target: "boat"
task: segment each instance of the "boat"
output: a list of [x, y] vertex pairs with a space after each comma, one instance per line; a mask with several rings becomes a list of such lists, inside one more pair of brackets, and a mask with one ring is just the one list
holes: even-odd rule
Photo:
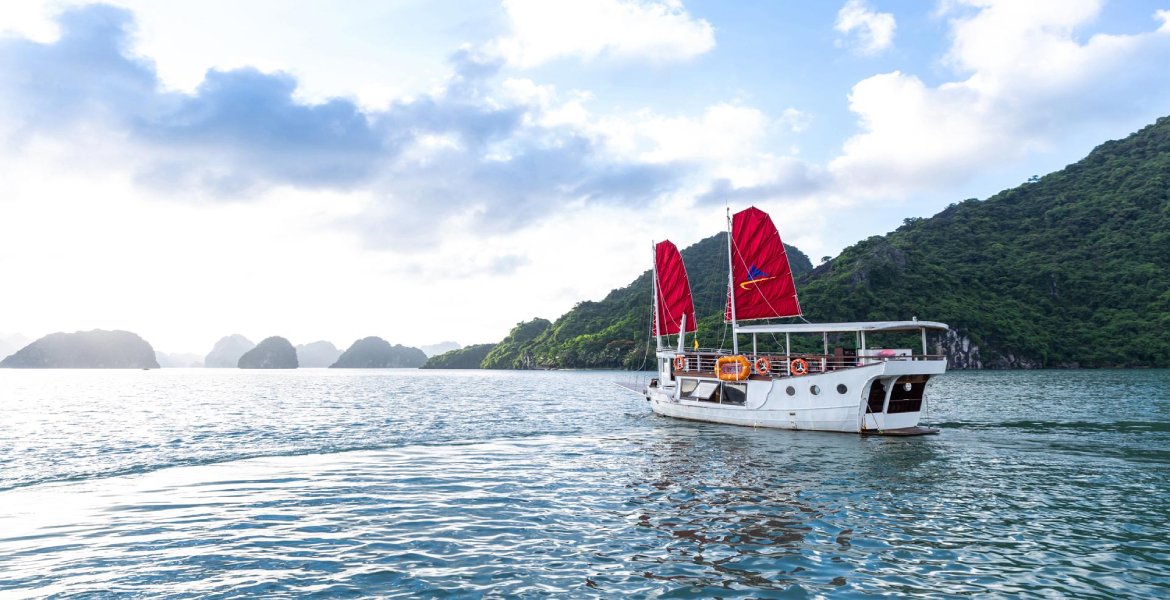
[[[926, 389], [930, 379], [946, 372], [946, 356], [928, 354], [928, 333], [948, 331], [945, 323], [918, 320], [832, 323], [809, 323], [803, 318], [789, 262], [778, 231], [767, 213], [752, 207], [727, 217], [728, 269], [728, 297], [724, 320], [731, 333], [731, 350], [686, 348], [687, 333], [695, 333], [697, 324], [686, 270], [677, 247], [668, 240], [656, 244], [652, 282], [653, 336], [656, 341], [657, 372], [646, 385], [618, 384], [644, 396], [657, 415], [694, 421], [769, 428], [908, 436], [938, 433], [938, 429], [918, 425], [927, 405]], [[906, 340], [921, 341], [920, 353], [911, 348], [880, 348], [872, 343], [875, 337], [905, 344]], [[750, 336], [750, 352], [740, 350], [740, 336]], [[802, 352], [794, 350], [792, 341], [805, 335]], [[814, 343], [820, 352], [807, 351]], [[670, 343], [670, 336], [677, 336], [677, 344]], [[820, 337], [811, 344], [807, 336]], [[830, 350], [830, 336], [837, 347]]]

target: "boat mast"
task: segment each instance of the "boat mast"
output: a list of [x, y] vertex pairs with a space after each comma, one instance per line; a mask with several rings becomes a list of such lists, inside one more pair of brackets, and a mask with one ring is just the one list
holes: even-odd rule
[[728, 292], [733, 340], [733, 354], [738, 354], [737, 324], [736, 319], [736, 311], [734, 295], [734, 282], [733, 271], [732, 248], [732, 223], [729, 206], [727, 208], [727, 231], [728, 253], [729, 270], [728, 275]]
[[654, 314], [654, 318], [653, 323], [656, 340], [656, 350], [662, 350], [661, 326], [659, 322], [658, 295], [659, 286], [657, 275], [657, 255], [656, 246], [652, 241], [652, 253], [653, 257], [652, 262], [652, 306]]

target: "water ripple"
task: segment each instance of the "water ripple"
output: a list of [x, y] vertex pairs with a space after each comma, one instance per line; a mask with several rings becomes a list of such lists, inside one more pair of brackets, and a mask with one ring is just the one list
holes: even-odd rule
[[[723, 427], [648, 417], [645, 402], [608, 386], [609, 373], [344, 373], [249, 374], [208, 372], [174, 373], [7, 375], [0, 380], [6, 426], [0, 432], [0, 554], [0, 594], [22, 597], [88, 594], [163, 597], [313, 596], [540, 597], [591, 596], [643, 598], [905, 595], [936, 597], [973, 594], [1004, 596], [1165, 597], [1170, 589], [1170, 545], [1165, 534], [1170, 492], [1167, 372], [1097, 372], [952, 374], [932, 385], [931, 422], [948, 424], [940, 437], [904, 439]], [[1103, 381], [1110, 393], [1086, 395], [1083, 390]], [[1102, 403], [1118, 411], [1100, 419]]]

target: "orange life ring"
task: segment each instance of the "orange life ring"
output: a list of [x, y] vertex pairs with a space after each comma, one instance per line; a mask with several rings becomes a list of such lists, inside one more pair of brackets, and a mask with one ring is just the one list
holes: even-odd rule
[[684, 371], [686, 367], [686, 358], [683, 356], [676, 356], [674, 359], [674, 366], [676, 371]]
[[741, 381], [749, 378], [751, 367], [749, 361], [743, 356], [738, 355], [734, 356], [725, 356], [717, 359], [715, 369], [715, 373], [720, 380], [727, 381]]
[[770, 371], [770, 360], [765, 357], [758, 357], [755, 362], [755, 367], [758, 374], [764, 375], [768, 375]]
[[808, 362], [801, 358], [796, 358], [791, 362], [790, 366], [792, 374], [796, 376], [802, 376], [808, 374], [809, 368]]

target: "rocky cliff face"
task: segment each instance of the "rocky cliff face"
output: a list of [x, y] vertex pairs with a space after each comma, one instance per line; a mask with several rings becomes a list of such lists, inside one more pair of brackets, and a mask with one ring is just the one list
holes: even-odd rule
[[55, 333], [36, 340], [0, 362], [0, 367], [11, 368], [159, 368], [152, 346], [133, 332], [93, 330], [84, 332], [66, 333]]
[[425, 354], [417, 348], [393, 345], [378, 337], [369, 337], [355, 341], [330, 368], [420, 368], [427, 360]]
[[265, 339], [253, 348], [244, 353], [238, 361], [238, 367], [242, 369], [293, 369], [298, 368], [298, 360], [296, 350], [286, 338], [274, 336]]
[[1036, 369], [1045, 367], [1041, 361], [1007, 353], [1003, 355], [993, 354], [985, 358], [982, 350], [977, 344], [973, 343], [966, 333], [954, 330], [948, 330], [935, 353], [945, 354], [948, 362], [948, 369], [957, 370], [990, 369]]
[[236, 368], [240, 357], [256, 345], [240, 334], [234, 334], [218, 340], [213, 349], [206, 357], [204, 361], [204, 366], [210, 368]]
[[300, 345], [296, 346], [297, 357], [300, 368], [326, 368], [334, 364], [343, 352], [331, 343], [326, 341], [318, 341], [308, 344]]

